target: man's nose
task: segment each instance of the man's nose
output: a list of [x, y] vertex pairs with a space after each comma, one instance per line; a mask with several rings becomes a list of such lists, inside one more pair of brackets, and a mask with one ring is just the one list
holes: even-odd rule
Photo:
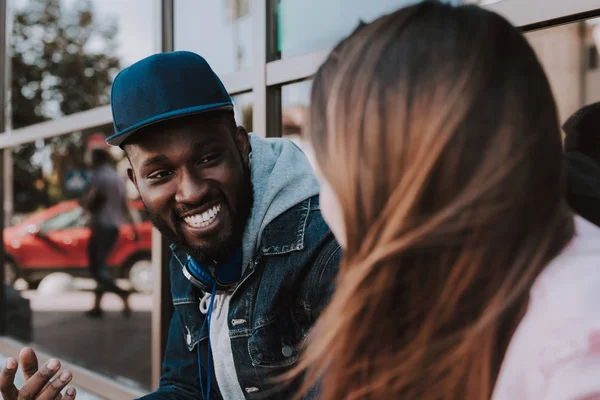
[[179, 183], [175, 197], [175, 202], [180, 203], [195, 204], [199, 203], [206, 194], [208, 190], [208, 185], [200, 176], [196, 176], [192, 171], [186, 169], [180, 173]]

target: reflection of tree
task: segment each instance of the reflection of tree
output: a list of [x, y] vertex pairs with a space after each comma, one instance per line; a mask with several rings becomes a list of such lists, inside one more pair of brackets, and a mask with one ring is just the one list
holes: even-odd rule
[[[11, 43], [12, 59], [12, 125], [14, 129], [92, 108], [109, 103], [111, 82], [119, 67], [119, 59], [115, 56], [117, 27], [113, 21], [95, 21], [91, 0], [78, 0], [72, 8], [67, 10], [61, 5], [61, 0], [28, 0], [21, 8], [15, 10]], [[58, 175], [62, 176], [67, 168], [81, 167], [85, 135], [70, 135], [46, 140], [45, 146], [32, 144], [20, 146], [13, 150], [16, 211], [27, 211], [37, 206], [60, 200], [66, 196], [61, 182], [55, 182], [42, 174], [42, 163], [53, 162], [55, 169], [60, 169]]]

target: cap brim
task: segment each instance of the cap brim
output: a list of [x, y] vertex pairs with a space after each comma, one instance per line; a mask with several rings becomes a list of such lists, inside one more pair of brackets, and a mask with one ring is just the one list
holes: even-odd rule
[[207, 112], [219, 110], [233, 110], [233, 105], [230, 103], [216, 103], [218, 104], [213, 104], [187, 108], [173, 111], [166, 113], [160, 114], [149, 119], [145, 120], [126, 129], [119, 131], [106, 139], [106, 143], [113, 146], [121, 146], [125, 141], [139, 130], [146, 127], [168, 120], [180, 117]]

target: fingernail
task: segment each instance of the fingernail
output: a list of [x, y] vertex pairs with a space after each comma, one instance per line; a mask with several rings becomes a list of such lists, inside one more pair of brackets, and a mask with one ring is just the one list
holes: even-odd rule
[[75, 388], [71, 387], [69, 387], [66, 392], [68, 396], [73, 396], [77, 393], [76, 392]]
[[49, 360], [47, 364], [46, 363], [47, 368], [51, 370], [55, 370], [58, 369], [59, 365], [59, 364], [58, 360], [54, 359], [50, 359], [52, 360]]
[[70, 381], [71, 377], [71, 373], [67, 371], [63, 371], [65, 372], [62, 372], [59, 378], [62, 382], [66, 382]]
[[6, 367], [8, 370], [12, 370], [16, 368], [17, 366], [17, 364], [15, 360], [11, 358], [8, 358], [6, 362]]

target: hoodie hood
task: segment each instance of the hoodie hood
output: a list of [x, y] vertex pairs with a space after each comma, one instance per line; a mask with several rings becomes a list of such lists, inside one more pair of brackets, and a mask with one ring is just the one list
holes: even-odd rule
[[301, 202], [319, 193], [319, 185], [315, 177], [314, 172], [307, 158], [300, 148], [291, 141], [284, 138], [271, 138], [265, 139], [250, 133], [251, 154], [249, 164], [254, 197], [254, 203], [244, 232], [242, 245], [243, 259], [242, 267], [245, 269], [253, 259], [261, 241], [263, 231], [273, 220], [286, 211]]

